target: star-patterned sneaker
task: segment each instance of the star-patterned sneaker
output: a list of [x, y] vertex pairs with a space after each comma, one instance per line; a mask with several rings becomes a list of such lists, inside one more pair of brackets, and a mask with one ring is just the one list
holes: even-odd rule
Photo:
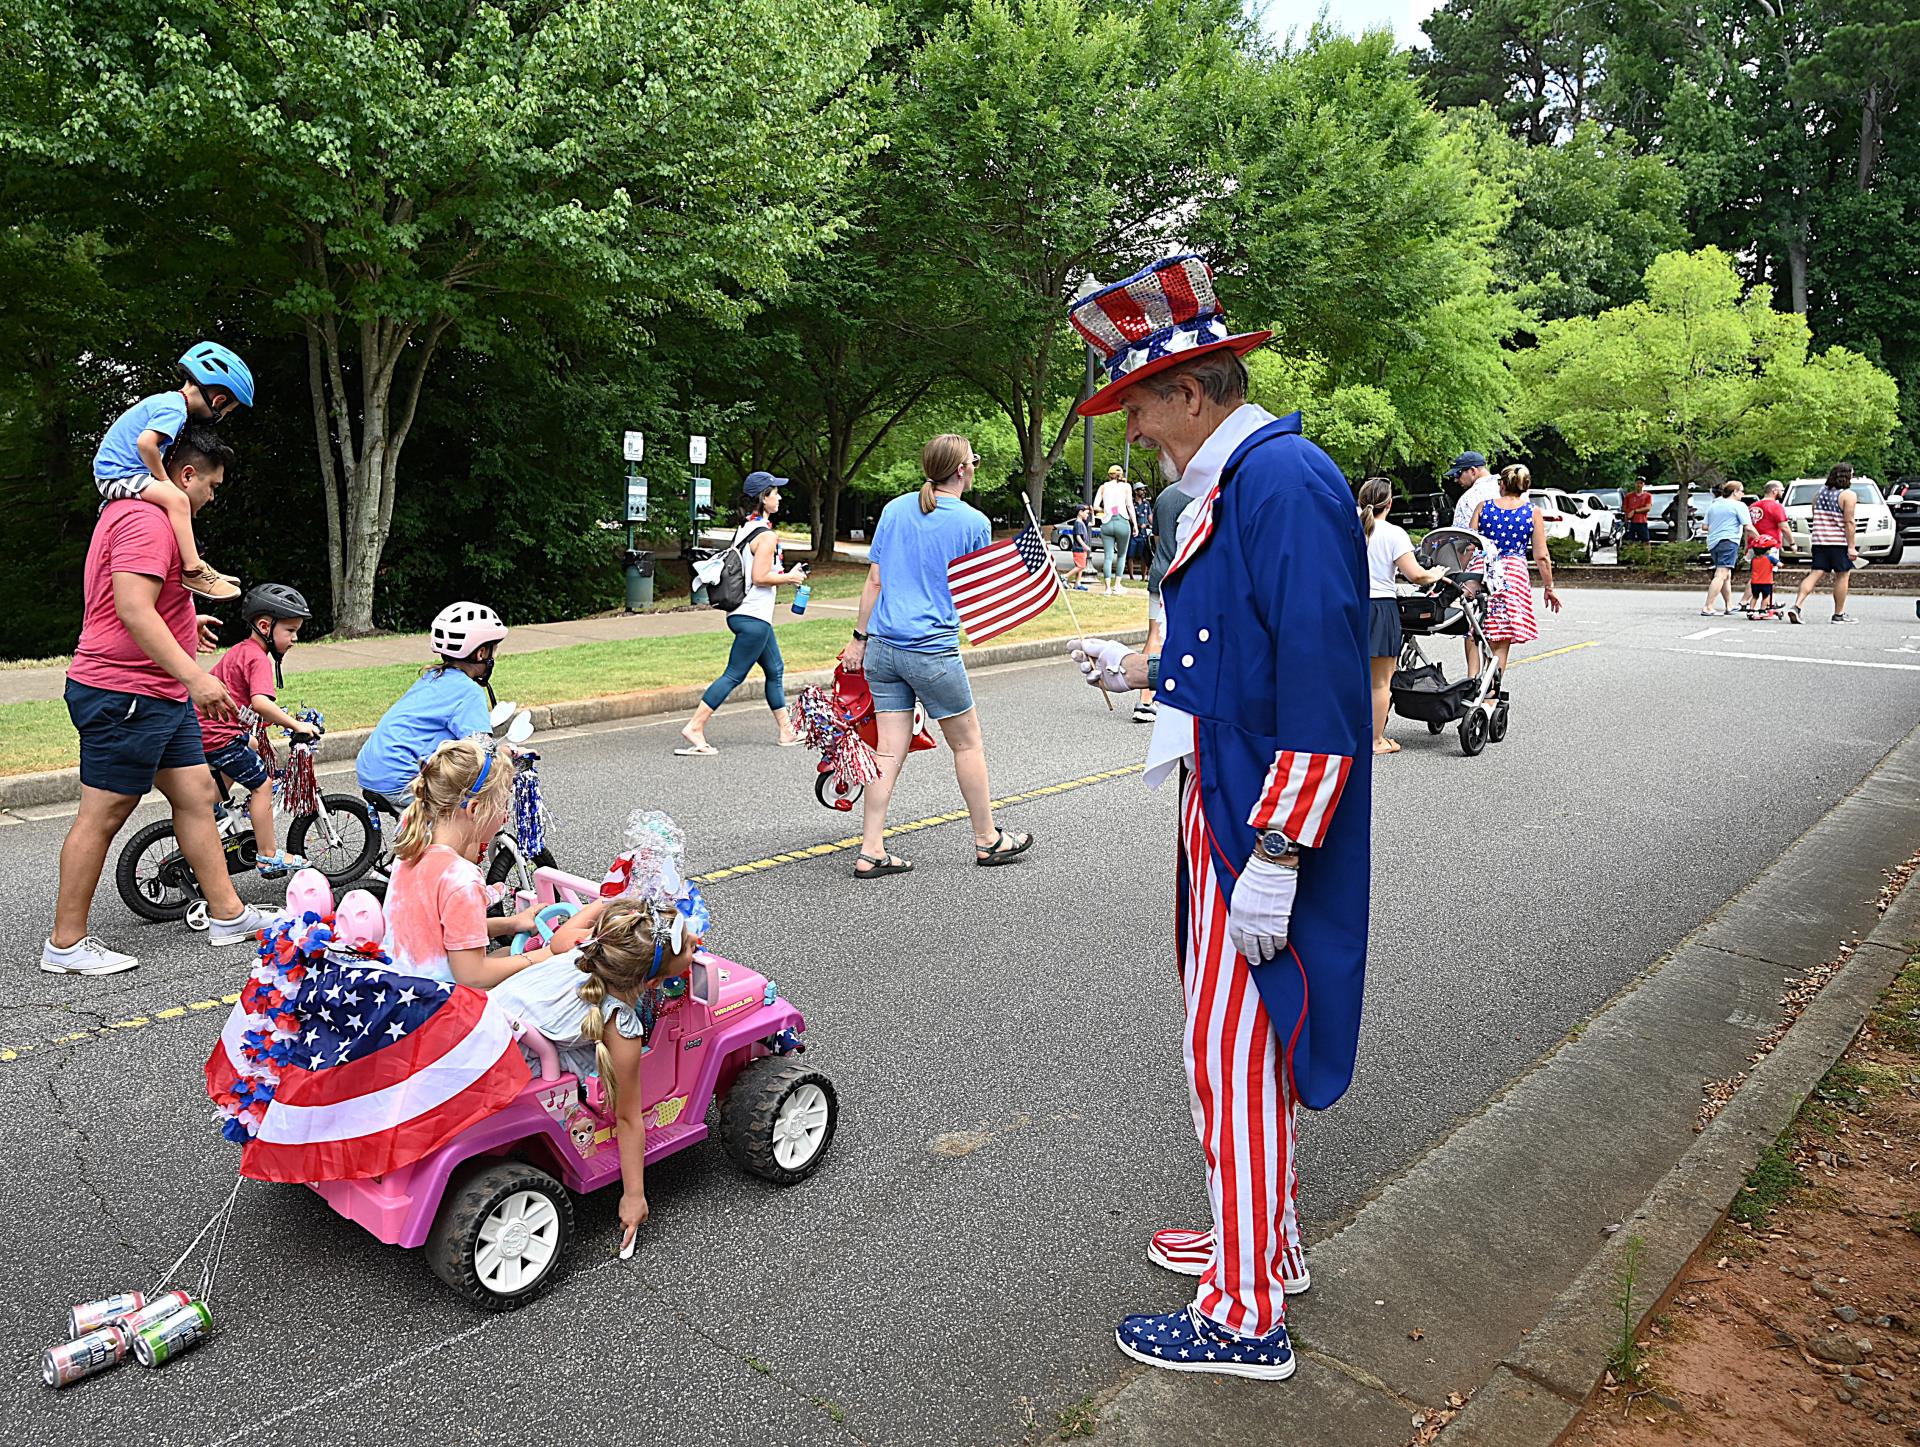
[[[1178, 1229], [1163, 1229], [1153, 1234], [1147, 1253], [1149, 1260], [1155, 1264], [1184, 1276], [1197, 1277], [1203, 1275], [1212, 1258], [1213, 1240], [1211, 1231], [1198, 1231]], [[1301, 1276], [1283, 1276], [1283, 1287], [1288, 1296], [1300, 1295], [1309, 1290], [1312, 1283], [1310, 1269], [1303, 1268]]]
[[1179, 1371], [1225, 1374], [1275, 1382], [1293, 1376], [1297, 1363], [1284, 1325], [1263, 1337], [1241, 1336], [1211, 1322], [1190, 1305], [1162, 1316], [1137, 1315], [1124, 1318], [1116, 1333], [1116, 1344], [1128, 1356], [1147, 1365]]

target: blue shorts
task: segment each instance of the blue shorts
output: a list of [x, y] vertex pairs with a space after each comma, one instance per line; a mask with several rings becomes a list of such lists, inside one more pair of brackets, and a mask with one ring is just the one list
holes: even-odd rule
[[1811, 546], [1810, 570], [1838, 574], [1845, 573], [1854, 569], [1856, 565], [1845, 545], [1817, 544]]
[[246, 736], [242, 736], [206, 755], [208, 766], [229, 780], [251, 792], [268, 783], [270, 776], [265, 760], [251, 745]]
[[1709, 549], [1711, 565], [1716, 568], [1733, 569], [1736, 565], [1739, 554], [1740, 544], [1738, 540], [1724, 539], [1712, 544]]
[[68, 680], [63, 691], [70, 718], [80, 738], [80, 778], [84, 786], [127, 797], [140, 798], [152, 789], [157, 771], [204, 766], [206, 761], [198, 717], [189, 701], [164, 699], [97, 688]]
[[864, 672], [877, 712], [912, 712], [917, 699], [932, 720], [942, 720], [962, 714], [975, 707], [966, 670], [956, 647], [932, 653], [904, 649], [876, 636], [870, 639], [865, 650]]

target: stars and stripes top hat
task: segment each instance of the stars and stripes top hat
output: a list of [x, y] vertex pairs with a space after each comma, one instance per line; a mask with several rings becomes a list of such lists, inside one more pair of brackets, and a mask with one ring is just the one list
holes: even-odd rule
[[1183, 254], [1157, 261], [1129, 278], [1081, 295], [1069, 309], [1069, 321], [1098, 352], [1110, 380], [1076, 409], [1083, 417], [1114, 412], [1124, 406], [1124, 389], [1140, 379], [1207, 352], [1227, 348], [1242, 355], [1270, 339], [1270, 330], [1231, 335], [1215, 293], [1211, 269], [1199, 255]]

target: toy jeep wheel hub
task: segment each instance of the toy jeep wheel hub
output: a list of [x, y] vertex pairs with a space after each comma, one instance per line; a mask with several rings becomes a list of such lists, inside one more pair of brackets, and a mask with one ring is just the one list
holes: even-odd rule
[[493, 1310], [512, 1310], [534, 1297], [554, 1279], [572, 1229], [572, 1207], [564, 1185], [536, 1167], [514, 1159], [470, 1164], [449, 1190], [427, 1242], [428, 1258], [440, 1278], [478, 1304]]
[[774, 1156], [782, 1168], [791, 1170], [807, 1164], [818, 1149], [829, 1119], [829, 1105], [824, 1091], [816, 1084], [801, 1085], [783, 1100], [773, 1126]]

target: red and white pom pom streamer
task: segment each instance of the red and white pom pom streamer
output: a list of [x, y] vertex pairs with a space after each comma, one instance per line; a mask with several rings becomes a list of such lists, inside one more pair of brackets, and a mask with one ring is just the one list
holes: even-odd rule
[[835, 705], [831, 693], [817, 685], [810, 685], [800, 690], [790, 709], [792, 722], [809, 748], [814, 749], [845, 792], [879, 778], [880, 769], [877, 754], [847, 721]]
[[292, 747], [282, 780], [281, 808], [290, 818], [310, 818], [319, 814], [319, 793], [312, 744], [298, 740]]

